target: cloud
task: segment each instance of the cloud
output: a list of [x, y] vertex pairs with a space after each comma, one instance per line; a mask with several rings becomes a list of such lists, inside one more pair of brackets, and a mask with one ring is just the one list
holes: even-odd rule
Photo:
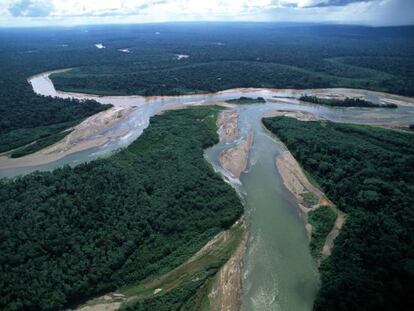
[[374, 0], [273, 0], [272, 3], [273, 6], [281, 8], [305, 8], [322, 7], [345, 6], [352, 3], [363, 2], [367, 2], [376, 1]]
[[12, 3], [8, 9], [11, 15], [15, 17], [46, 17], [50, 15], [54, 8], [52, 3], [48, 1], [42, 0], [19, 0], [16, 2]]
[[323, 1], [319, 3], [309, 6], [307, 7], [321, 7], [338, 6], [344, 6], [348, 5], [352, 3], [365, 2], [371, 2], [375, 0], [329, 0], [327, 1]]
[[0, 26], [16, 25], [51, 24], [63, 25], [105, 23], [128, 23], [190, 21], [263, 21], [286, 22], [314, 22], [373, 25], [395, 25], [414, 24], [414, 0], [0, 0]]

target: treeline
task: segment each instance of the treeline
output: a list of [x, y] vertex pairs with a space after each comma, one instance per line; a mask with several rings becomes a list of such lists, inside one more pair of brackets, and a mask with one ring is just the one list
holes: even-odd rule
[[347, 213], [347, 222], [335, 242], [332, 255], [322, 263], [320, 268], [321, 276], [321, 287], [315, 303], [314, 310], [410, 310], [414, 308], [412, 293], [414, 289], [414, 256], [412, 244], [414, 233], [414, 211], [412, 201], [414, 194], [414, 137], [410, 134], [366, 126], [341, 124], [322, 121], [302, 122], [292, 118], [277, 117], [262, 120], [265, 126], [280, 138], [304, 168], [320, 185], [326, 194], [337, 204], [338, 208]]
[[138, 140], [117, 154], [105, 159], [98, 160], [72, 168], [64, 167], [51, 172], [35, 173], [13, 180], [1, 180], [0, 192], [0, 309], [5, 310], [57, 310], [79, 302], [94, 295], [111, 291], [172, 269], [186, 260], [218, 232], [231, 226], [242, 215], [243, 209], [236, 192], [217, 175], [203, 157], [203, 150], [218, 141], [215, 123], [218, 107], [169, 112], [152, 118], [149, 126]]
[[267, 101], [262, 97], [253, 98], [247, 97], [242, 96], [234, 99], [226, 100], [227, 103], [236, 104], [249, 104], [260, 103], [264, 103]]
[[345, 107], [358, 107], [379, 108], [377, 107], [384, 108], [397, 108], [398, 106], [392, 103], [378, 104], [358, 98], [352, 98], [346, 97], [345, 99], [325, 98], [316, 97], [316, 96], [303, 95], [298, 99], [305, 102], [328, 106]]
[[[26, 145], [37, 140], [42, 140], [42, 144], [48, 141], [53, 142], [52, 135], [57, 135], [91, 115], [107, 109], [110, 105], [103, 105], [91, 100], [82, 101], [39, 96], [35, 94], [27, 81], [28, 77], [34, 74], [74, 63], [80, 64], [76, 60], [76, 54], [71, 51], [61, 52], [56, 46], [52, 35], [40, 30], [0, 30], [0, 153]], [[72, 60], [69, 59], [72, 53]]]
[[111, 105], [102, 105], [95, 101], [83, 101], [45, 97], [35, 95], [30, 91], [14, 94], [7, 93], [7, 91], [3, 90], [6, 94], [0, 94], [0, 153], [23, 146], [37, 140], [48, 141], [54, 142], [52, 136], [56, 135], [65, 136], [64, 130], [79, 123], [84, 119], [89, 116], [104, 110], [108, 109]]
[[[363, 88], [405, 95], [414, 96], [413, 80], [414, 64], [411, 60], [414, 55], [413, 27], [371, 29], [366, 27], [322, 26], [285, 26], [273, 24], [255, 24], [241, 23], [226, 27], [220, 24], [154, 25], [132, 27], [125, 29], [120, 27], [108, 29], [90, 29], [88, 33], [97, 35], [100, 41], [106, 43], [106, 49], [83, 55], [82, 63], [86, 63], [72, 72], [60, 74], [53, 78], [58, 88], [66, 90], [105, 94], [176, 95], [205, 92], [214, 92], [230, 88], [245, 87], [296, 88], [342, 87]], [[127, 54], [115, 50], [127, 46], [132, 53]], [[188, 54], [188, 59], [176, 60], [176, 54]], [[97, 64], [96, 57], [100, 58], [101, 64]]]

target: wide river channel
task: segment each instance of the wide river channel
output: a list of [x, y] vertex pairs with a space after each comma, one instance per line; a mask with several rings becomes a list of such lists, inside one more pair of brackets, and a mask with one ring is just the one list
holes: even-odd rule
[[[242, 105], [235, 108], [239, 113], [240, 139], [244, 139], [251, 130], [254, 136], [253, 144], [250, 151], [248, 168], [237, 181], [228, 179], [238, 191], [244, 201], [246, 218], [249, 229], [249, 238], [245, 260], [243, 282], [242, 310], [263, 310], [304, 311], [311, 310], [319, 283], [319, 278], [316, 265], [310, 255], [305, 228], [296, 201], [284, 186], [275, 164], [275, 158], [286, 149], [282, 143], [263, 128], [261, 118], [265, 112], [277, 110], [294, 110], [307, 111], [331, 121], [367, 124], [393, 124], [406, 125], [414, 122], [414, 99], [362, 90], [333, 89], [315, 90], [234, 89], [212, 94], [168, 97], [116, 96], [99, 96], [56, 91], [49, 77], [49, 73], [44, 73], [28, 78], [35, 92], [41, 95], [61, 97], [65, 98], [92, 99], [117, 106], [136, 106], [135, 110], [125, 119], [99, 135], [103, 135], [111, 131], [127, 130], [124, 136], [112, 139], [103, 145], [68, 155], [58, 160], [46, 164], [31, 166], [27, 164], [21, 167], [0, 169], [0, 177], [12, 177], [38, 170], [50, 170], [66, 164], [74, 165], [106, 155], [136, 140], [149, 123], [149, 118], [166, 105], [175, 105], [197, 103], [212, 103], [243, 96], [253, 97], [262, 96], [267, 100], [265, 104]], [[304, 103], [294, 98], [303, 93], [322, 95], [362, 96], [374, 102], [393, 102], [398, 104], [398, 109], [368, 108], [331, 108]], [[205, 157], [217, 170], [225, 175], [218, 161], [220, 153], [235, 144], [220, 143], [205, 151]]]

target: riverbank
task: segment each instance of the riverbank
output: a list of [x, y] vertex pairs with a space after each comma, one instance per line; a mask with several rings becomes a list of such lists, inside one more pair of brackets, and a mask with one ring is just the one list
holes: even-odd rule
[[307, 234], [310, 241], [312, 238], [313, 226], [308, 219], [308, 214], [315, 211], [320, 208], [330, 208], [335, 212], [336, 216], [335, 223], [326, 237], [321, 252], [321, 257], [317, 258], [318, 264], [325, 258], [330, 256], [334, 243], [335, 238], [339, 235], [340, 231], [345, 223], [345, 214], [336, 208], [336, 207], [322, 191], [311, 183], [297, 161], [289, 151], [285, 151], [284, 153], [276, 158], [276, 166], [282, 178], [284, 186], [293, 194], [296, 199], [304, 220]]
[[[334, 203], [316, 186], [311, 182], [299, 164], [290, 151], [286, 150], [276, 158], [276, 166], [282, 178], [284, 186], [292, 193], [296, 200], [303, 217], [308, 238], [312, 239], [313, 226], [309, 220], [308, 214], [322, 207], [327, 207], [332, 209], [336, 215], [335, 223], [326, 237], [321, 252], [321, 257], [317, 259], [319, 264], [325, 258], [330, 256], [334, 243], [335, 238], [339, 235], [341, 229], [345, 222], [345, 214], [337, 209]], [[291, 117], [305, 122], [310, 121], [316, 121], [321, 119], [310, 113], [298, 111], [271, 111], [265, 114], [265, 117], [273, 117], [280, 116]]]
[[236, 311], [240, 310], [241, 304], [243, 273], [244, 261], [247, 245], [248, 237], [249, 235], [247, 226], [243, 219], [242, 221], [243, 233], [240, 243], [236, 250], [226, 264], [221, 268], [216, 277], [216, 280], [209, 295], [210, 305], [212, 311]]
[[112, 107], [112, 108], [94, 115], [85, 120], [71, 129], [71, 133], [67, 135], [64, 139], [56, 143], [34, 153], [18, 158], [11, 158], [3, 154], [0, 158], [0, 169], [8, 169], [29, 166], [35, 166], [49, 163], [60, 159], [74, 153], [103, 145], [112, 139], [122, 137], [128, 134], [128, 130], [121, 130], [110, 132], [109, 130], [119, 123], [124, 121], [136, 108], [130, 107], [124, 108], [122, 107]]
[[[187, 283], [192, 283], [205, 271], [212, 269], [217, 269], [216, 264], [224, 264], [212, 279], [207, 279], [202, 287], [202, 295], [196, 295], [195, 301], [206, 310], [235, 311], [239, 310], [240, 304], [242, 271], [242, 261], [247, 239], [247, 227], [243, 218], [241, 218], [228, 230], [222, 231], [215, 236], [184, 263], [171, 271], [159, 276], [145, 280], [135, 285], [118, 290], [90, 300], [73, 310], [76, 311], [112, 311], [119, 310], [122, 306], [152, 299], [169, 293], [181, 287]], [[190, 308], [192, 310], [196, 311], [196, 309]]]

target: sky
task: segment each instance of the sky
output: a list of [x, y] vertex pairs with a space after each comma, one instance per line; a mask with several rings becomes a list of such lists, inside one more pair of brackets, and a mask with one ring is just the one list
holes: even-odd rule
[[358, 24], [374, 26], [385, 26], [408, 25], [414, 24], [414, 0], [191, 0], [48, 0], [0, 0], [0, 27], [13, 27], [20, 26], [25, 27], [58, 25], [65, 26], [88, 24], [137, 23], [194, 21], [231, 21], [306, 22], [352, 24]]

